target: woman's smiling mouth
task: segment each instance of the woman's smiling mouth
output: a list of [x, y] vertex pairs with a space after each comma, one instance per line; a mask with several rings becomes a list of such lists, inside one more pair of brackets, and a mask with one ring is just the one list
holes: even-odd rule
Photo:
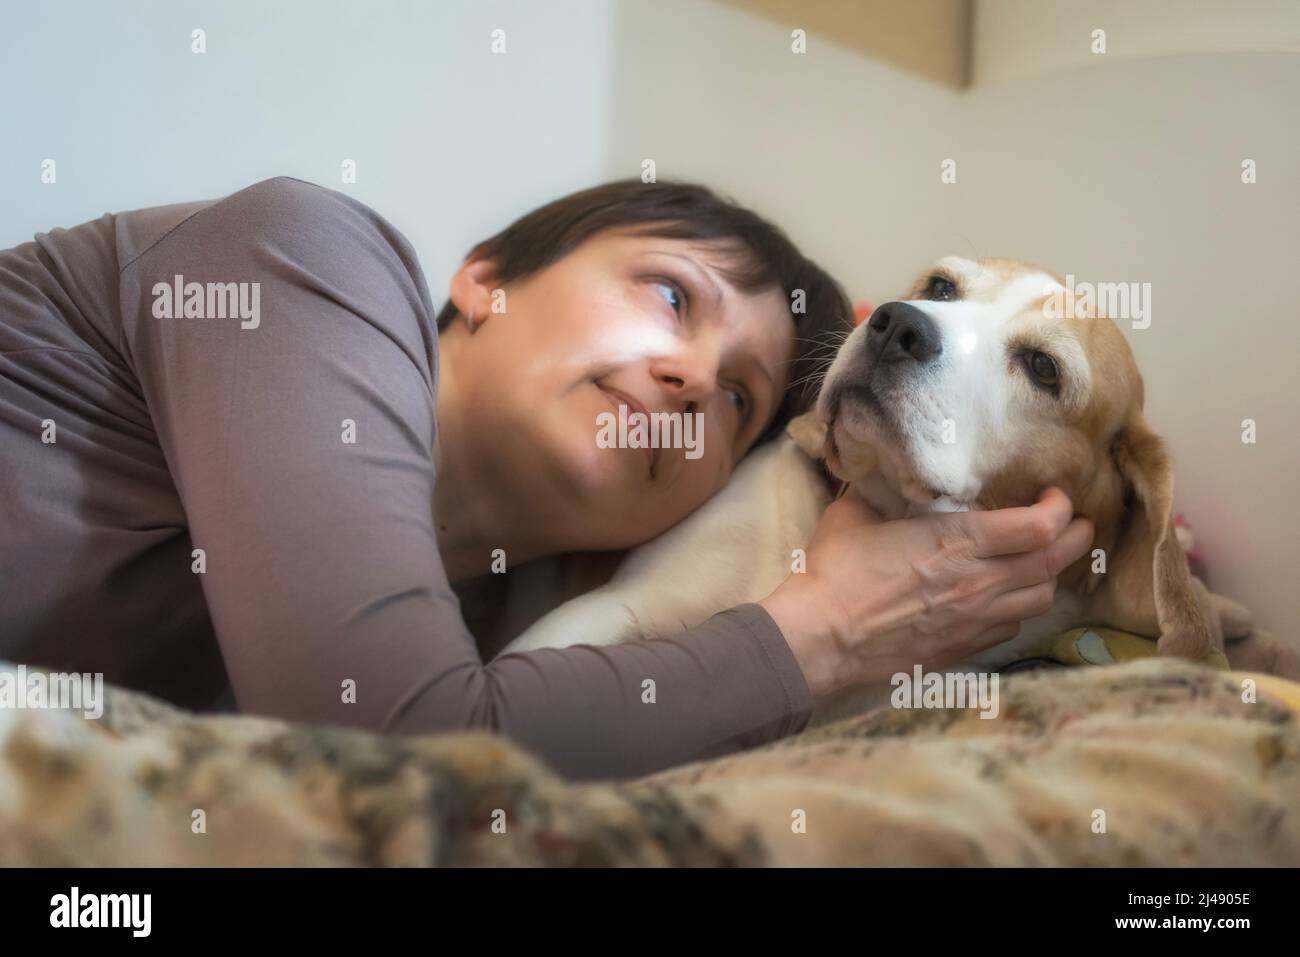
[[[620, 406], [626, 407], [628, 416], [638, 414], [643, 417], [642, 421], [649, 422], [649, 416], [644, 406], [634, 398], [623, 392], [605, 385], [597, 380], [596, 386], [605, 396], [613, 408], [616, 414], [620, 414]], [[659, 450], [652, 445], [647, 445], [641, 450], [645, 452], [648, 461], [651, 479], [654, 479], [657, 473]]]

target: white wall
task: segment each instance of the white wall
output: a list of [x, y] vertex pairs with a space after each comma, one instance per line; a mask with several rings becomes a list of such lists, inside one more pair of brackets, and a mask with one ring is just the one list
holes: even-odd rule
[[[611, 7], [602, 0], [547, 0], [546, 4], [479, 0], [384, 0], [372, 4], [344, 0], [82, 0], [78, 2], [6, 3], [0, 22], [0, 139], [0, 249], [55, 226], [69, 226], [111, 211], [218, 196], [271, 175], [289, 174], [346, 191], [375, 207], [408, 236], [418, 249], [436, 299], [467, 248], [529, 207], [604, 177]], [[358, 183], [346, 187], [339, 180], [344, 157], [358, 161]], [[40, 183], [40, 163], [48, 157], [57, 160], [58, 184]], [[207, 54], [191, 54], [191, 29], [207, 30]], [[491, 30], [506, 30], [507, 55], [490, 53]]]

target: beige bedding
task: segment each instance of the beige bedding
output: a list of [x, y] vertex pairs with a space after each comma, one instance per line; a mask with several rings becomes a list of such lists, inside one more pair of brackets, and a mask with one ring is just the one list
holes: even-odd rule
[[1300, 864], [1300, 684], [1158, 658], [1107, 667], [1066, 669], [1003, 678], [1000, 717], [988, 721], [972, 711], [879, 710], [741, 755], [700, 763], [630, 783], [570, 785], [507, 741], [482, 733], [434, 734], [403, 739], [242, 717], [194, 717], [135, 694], [110, 690], [102, 719], [86, 720], [76, 712], [0, 710], [0, 864], [99, 865], [1181, 865]]

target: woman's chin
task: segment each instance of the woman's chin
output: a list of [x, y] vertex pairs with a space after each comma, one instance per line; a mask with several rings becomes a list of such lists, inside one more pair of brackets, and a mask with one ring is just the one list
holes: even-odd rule
[[[646, 479], [644, 464], [639, 474], [635, 466], [639, 461], [631, 450], [616, 448], [598, 448], [589, 436], [574, 440], [571, 435], [567, 441], [553, 443], [549, 457], [552, 466], [549, 470], [555, 477], [554, 483], [560, 493], [590, 504], [603, 500], [626, 502], [629, 495], [643, 491]], [[537, 462], [523, 463], [526, 471], [537, 472]]]

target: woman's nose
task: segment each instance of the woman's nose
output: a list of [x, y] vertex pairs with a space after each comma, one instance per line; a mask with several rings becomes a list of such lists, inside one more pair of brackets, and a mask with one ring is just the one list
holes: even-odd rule
[[717, 377], [717, 363], [706, 356], [695, 355], [662, 359], [652, 365], [652, 374], [664, 390], [670, 401], [687, 405], [697, 405], [705, 403], [716, 387]]

